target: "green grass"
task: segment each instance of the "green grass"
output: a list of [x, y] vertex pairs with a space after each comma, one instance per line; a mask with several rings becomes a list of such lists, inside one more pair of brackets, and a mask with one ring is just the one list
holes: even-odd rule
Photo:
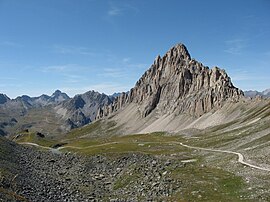
[[4, 121], [9, 122], [11, 118], [15, 118], [18, 122], [17, 124], [11, 127], [5, 127], [6, 131], [10, 134], [16, 134], [20, 132], [21, 130], [26, 129], [30, 129], [33, 131], [38, 131], [43, 133], [57, 136], [63, 133], [63, 132], [60, 127], [64, 124], [64, 120], [60, 119], [57, 115], [55, 111], [52, 106], [46, 106], [48, 107], [40, 108], [34, 108], [29, 110], [22, 116], [21, 110], [22, 111], [25, 109], [21, 108], [20, 110], [8, 109], [4, 113], [0, 113], [0, 122]]
[[101, 120], [99, 120], [94, 122], [80, 128], [76, 128], [72, 130], [66, 134], [61, 136], [61, 137], [67, 141], [76, 141], [81, 138], [90, 139], [104, 137], [109, 137], [115, 135], [117, 135], [117, 131], [119, 130], [119, 127], [116, 127], [116, 122], [112, 121], [107, 122], [104, 124], [105, 123]]
[[[270, 128], [269, 122], [264, 122], [259, 121], [248, 125], [245, 125], [245, 124], [241, 127], [229, 129], [228, 127], [226, 131], [221, 130], [217, 130], [215, 126], [214, 130], [208, 129], [207, 133], [206, 133], [198, 139], [190, 140], [190, 144], [201, 147], [212, 148], [218, 148], [226, 146], [230, 146], [231, 144], [246, 138], [252, 137], [253, 135]], [[256, 143], [260, 143], [265, 140], [265, 141], [269, 141], [268, 140], [267, 136], [263, 136], [265, 137], [260, 138], [256, 141], [253, 142]], [[242, 146], [238, 148], [242, 149], [246, 147], [251, 146], [252, 142], [245, 145], [247, 146]], [[224, 127], [221, 128], [224, 129]]]
[[183, 147], [179, 145], [173, 144], [169, 142], [174, 141], [181, 141], [183, 138], [179, 136], [170, 136], [163, 133], [154, 133], [150, 134], [142, 134], [122, 136], [113, 136], [105, 138], [104, 137], [96, 138], [82, 138], [74, 139], [67, 144], [66, 146], [78, 147], [82, 147], [84, 149], [80, 149], [66, 148], [70, 151], [78, 152], [85, 155], [107, 154], [116, 153], [124, 153], [137, 152], [151, 154], [169, 154], [183, 151]]
[[25, 132], [19, 133], [19, 135], [17, 139], [14, 139], [15, 142], [20, 143], [27, 142], [39, 144], [39, 145], [44, 146], [50, 147], [54, 145], [55, 143], [56, 145], [56, 141], [53, 139], [47, 137], [43, 138], [37, 136], [36, 133], [37, 132], [33, 132], [29, 131], [31, 132]]
[[[187, 163], [183, 166], [175, 167], [175, 165], [183, 165], [178, 158], [173, 161], [178, 163], [174, 163], [170, 166], [166, 167], [167, 175], [172, 179], [176, 180], [180, 182], [180, 186], [175, 184], [169, 184], [173, 187], [176, 188], [172, 196], [163, 198], [166, 201], [218, 201], [224, 202], [229, 201], [250, 201], [247, 199], [249, 195], [246, 190], [246, 185], [242, 178], [235, 175], [229, 172], [214, 167], [202, 166], [201, 165], [204, 161], [203, 157], [197, 156], [197, 162]], [[130, 171], [122, 174], [113, 184], [113, 189], [116, 190], [120, 189], [124, 189], [131, 186], [135, 183], [142, 181], [143, 173], [136, 172], [136, 168], [133, 164], [126, 170]]]
[[254, 146], [269, 142], [270, 142], [270, 134], [268, 134], [264, 136], [251, 141], [245, 144], [240, 146], [240, 147], [237, 148], [239, 149], [243, 149]]
[[116, 180], [113, 185], [113, 189], [115, 190], [120, 189], [122, 189], [130, 185], [132, 186], [133, 181], [134, 181], [140, 178], [141, 176], [137, 173], [133, 173], [131, 174], [127, 174], [121, 175], [121, 177]]
[[[148, 155], [153, 155], [158, 158], [165, 160], [169, 158], [173, 161], [178, 162], [181, 166], [181, 160], [190, 159], [196, 159], [196, 162], [185, 163], [184, 166], [166, 168], [171, 178], [179, 180], [181, 184], [180, 188], [170, 197], [163, 200], [168, 201], [241, 201], [249, 201], [241, 196], [249, 197], [252, 193], [248, 193], [246, 184], [242, 177], [236, 175], [246, 175], [236, 172], [241, 168], [245, 171], [242, 165], [238, 166], [236, 161], [237, 157], [233, 155], [210, 152], [206, 152], [194, 149], [189, 149], [173, 142], [182, 142], [187, 145], [208, 148], [220, 148], [226, 146], [231, 149], [235, 150], [244, 148], [270, 141], [270, 134], [249, 142], [238, 148], [237, 141], [245, 140], [257, 133], [264, 130], [269, 129], [269, 119], [257, 122], [247, 125], [251, 120], [262, 116], [266, 118], [270, 115], [267, 107], [262, 107], [244, 112], [245, 116], [241, 119], [204, 130], [197, 138], [190, 138], [179, 135], [170, 135], [162, 132], [158, 132], [149, 134], [135, 134], [119, 136], [118, 132], [122, 129], [113, 121], [104, 121], [100, 120], [81, 128], [75, 129], [64, 135], [52, 138], [48, 137], [44, 138], [37, 137], [34, 132], [24, 133], [15, 141], [20, 142], [31, 142], [46, 146], [51, 146], [57, 143], [66, 143], [67, 148], [63, 150], [79, 153], [86, 156], [97, 155], [102, 155], [114, 159], [119, 156], [123, 156], [129, 153], [140, 153]], [[132, 182], [138, 182], [143, 176], [139, 173], [135, 172], [132, 164], [130, 168], [132, 174], [123, 172], [112, 184], [114, 190], [120, 190], [132, 185]], [[32, 111], [38, 120], [41, 118], [36, 111]], [[5, 154], [5, 148], [0, 148], [0, 155]], [[226, 169], [230, 170], [235, 173], [228, 172], [221, 165], [225, 165]], [[53, 117], [51, 117], [49, 122], [54, 127], [52, 123]], [[72, 148], [70, 147], [79, 147], [80, 149]], [[2, 174], [6, 170], [0, 170]]]
[[[235, 175], [229, 172], [211, 166], [200, 166], [204, 163], [204, 159], [202, 157], [198, 157], [198, 161], [186, 164], [186, 166], [174, 169], [175, 168], [168, 168], [172, 173], [172, 177], [175, 179], [179, 179], [182, 183], [182, 189], [172, 198], [182, 198], [187, 199], [190, 201], [239, 201], [241, 195], [246, 196], [249, 194], [245, 191], [246, 185], [242, 178]], [[244, 201], [249, 201], [246, 199], [241, 199]]]

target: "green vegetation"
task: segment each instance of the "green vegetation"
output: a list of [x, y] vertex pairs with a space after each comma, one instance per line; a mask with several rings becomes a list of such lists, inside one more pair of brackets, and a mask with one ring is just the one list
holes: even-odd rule
[[201, 166], [202, 161], [198, 161], [185, 165], [187, 166], [175, 169], [171, 168], [173, 178], [178, 179], [182, 181], [183, 189], [178, 193], [171, 198], [175, 199], [182, 198], [187, 199], [190, 201], [237, 201], [249, 201], [243, 197], [248, 195], [245, 191], [246, 186], [242, 178], [234, 175], [221, 169], [213, 168], [215, 167]]
[[14, 139], [15, 142], [20, 143], [30, 142], [31, 143], [35, 143], [39, 145], [44, 146], [50, 147], [54, 145], [57, 142], [54, 139], [50, 138], [43, 138], [38, 136], [36, 132], [28, 131], [30, 132], [22, 132], [17, 135]]
[[173, 153], [182, 152], [186, 149], [174, 143], [174, 141], [179, 142], [184, 139], [180, 136], [175, 136], [167, 135], [164, 133], [152, 133], [150, 134], [141, 134], [122, 136], [117, 136], [94, 138], [86, 138], [88, 137], [82, 138], [74, 139], [65, 145], [67, 150], [75, 151], [85, 155], [90, 155], [101, 154], [105, 155], [124, 153], [137, 152], [141, 153], [158, 155], [165, 154], [169, 154]]
[[114, 121], [107, 122], [106, 124], [102, 124], [104, 123], [100, 120], [95, 122], [94, 122], [83, 127], [74, 129], [69, 132], [65, 137], [65, 139], [76, 139], [85, 136], [98, 137], [105, 134], [106, 132], [106, 136], [109, 136], [111, 134], [113, 134], [116, 124]]
[[[140, 153], [146, 155], [153, 155], [165, 162], [168, 158], [180, 166], [170, 166], [166, 167], [167, 175], [171, 178], [180, 181], [180, 188], [174, 189], [173, 194], [169, 197], [163, 200], [168, 201], [247, 201], [251, 196], [254, 197], [254, 191], [249, 193], [247, 186], [254, 186], [246, 183], [248, 176], [245, 172], [253, 174], [257, 171], [237, 163], [237, 156], [233, 154], [218, 153], [183, 147], [178, 143], [183, 143], [191, 146], [207, 148], [213, 148], [232, 151], [238, 151], [244, 154], [246, 160], [253, 160], [252, 156], [245, 156], [244, 149], [269, 142], [270, 138], [269, 129], [269, 109], [262, 107], [255, 110], [245, 111], [246, 115], [241, 119], [204, 130], [195, 137], [190, 134], [187, 137], [180, 134], [168, 134], [163, 132], [159, 132], [148, 134], [134, 134], [122, 136], [117, 133], [122, 130], [113, 120], [100, 120], [81, 128], [75, 129], [64, 135], [52, 138], [47, 137], [43, 138], [38, 137], [34, 132], [23, 133], [15, 140], [18, 142], [32, 142], [44, 146], [50, 146], [60, 143], [65, 143], [64, 148], [60, 151], [70, 151], [78, 153], [85, 156], [100, 155], [105, 156], [113, 160], [120, 156], [124, 156], [130, 153]], [[143, 177], [142, 173], [137, 172], [139, 164], [134, 167], [134, 163], [127, 169], [131, 172], [124, 171], [113, 181], [112, 188], [117, 191], [129, 187], [141, 181]], [[264, 120], [256, 121], [263, 116], [268, 116]], [[266, 130], [265, 134], [260, 133]], [[176, 186], [172, 184], [172, 189]], [[245, 119], [247, 115], [249, 118]]]
[[121, 177], [117, 179], [113, 186], [113, 188], [114, 190], [121, 189], [125, 187], [130, 185], [131, 187], [133, 182], [134, 181], [138, 179], [141, 177], [143, 177], [138, 174], [139, 173], [134, 173], [130, 174], [127, 174], [121, 175]]
[[30, 109], [26, 112], [23, 108], [20, 110], [17, 109], [16, 112], [13, 108], [4, 110], [4, 112], [0, 114], [0, 122], [6, 122], [8, 123], [13, 118], [17, 120], [17, 123], [11, 127], [9, 126], [4, 129], [10, 134], [17, 134], [23, 130], [25, 129], [29, 129], [32, 131], [38, 131], [48, 135], [52, 135], [57, 136], [62, 134], [64, 132], [60, 130], [61, 125], [63, 125], [65, 121], [57, 117], [57, 115], [55, 111], [52, 107], [48, 106], [47, 107]]

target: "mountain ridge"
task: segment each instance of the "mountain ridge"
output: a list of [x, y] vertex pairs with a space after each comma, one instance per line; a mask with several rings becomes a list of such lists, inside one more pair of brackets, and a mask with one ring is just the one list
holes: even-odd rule
[[191, 59], [190, 55], [184, 44], [178, 44], [173, 47], [162, 57], [158, 56], [150, 67], [142, 76], [128, 94], [123, 92], [118, 98], [117, 96], [112, 104], [99, 109], [97, 116], [98, 119], [109, 116], [127, 105], [131, 103], [135, 103], [139, 105], [139, 110], [142, 118], [144, 118], [150, 114], [154, 109], [158, 110], [160, 114], [173, 113], [179, 114], [183, 113], [187, 113], [193, 116], [199, 117], [215, 108], [221, 107], [228, 100], [237, 102], [243, 95], [243, 92], [239, 89], [233, 86], [230, 78], [225, 71], [217, 67], [210, 69], [194, 59]]
[[[162, 57], [158, 55], [150, 67], [138, 80], [133, 88], [126, 92], [120, 93], [116, 93], [111, 96], [105, 95], [92, 90], [82, 94], [76, 95], [72, 98], [58, 90], [53, 93], [52, 96], [44, 95], [32, 98], [28, 96], [21, 96], [11, 100], [2, 94], [1, 98], [5, 104], [0, 105], [1, 108], [8, 106], [7, 103], [13, 103], [9, 106], [17, 111], [15, 112], [21, 116], [25, 116], [29, 109], [36, 108], [48, 107], [54, 117], [62, 123], [61, 128], [65, 131], [83, 126], [96, 120], [105, 119], [117, 115], [112, 119], [119, 123], [117, 126], [126, 124], [128, 128], [132, 128], [131, 132], [141, 132], [150, 127], [150, 131], [165, 130], [162, 126], [166, 126], [166, 130], [173, 131], [178, 130], [182, 127], [205, 127], [215, 123], [225, 120], [219, 110], [223, 108], [230, 112], [230, 103], [236, 103], [244, 99], [244, 92], [234, 86], [225, 70], [215, 67], [211, 69], [191, 57], [185, 45], [181, 44], [177, 44], [168, 50]], [[220, 118], [212, 120], [214, 115]], [[208, 120], [209, 124], [201, 120], [203, 119]], [[180, 124], [179, 122], [185, 123], [185, 126]], [[10, 120], [15, 117], [10, 116]], [[46, 114], [46, 111], [42, 112]]]
[[[64, 133], [74, 128], [83, 126], [95, 120], [96, 112], [98, 108], [102, 105], [111, 103], [113, 98], [110, 97], [102, 93], [102, 94], [92, 90], [85, 93], [76, 95], [71, 99], [67, 94], [60, 91], [61, 90], [56, 90], [51, 96], [43, 95], [36, 97], [31, 97], [26, 95], [20, 96], [14, 99], [9, 99], [6, 95], [4, 104], [0, 104], [0, 110], [1, 114], [0, 119], [0, 127], [2, 135], [16, 133], [26, 129], [42, 132], [48, 134], [59, 134]], [[10, 121], [14, 119], [17, 122]], [[4, 94], [3, 99], [4, 101]]]
[[72, 98], [61, 103], [55, 107], [56, 112], [58, 116], [65, 120], [66, 124], [67, 127], [71, 129], [83, 126], [95, 120], [97, 109], [103, 105], [112, 103], [112, 99], [107, 95], [103, 93], [102, 94], [93, 90], [89, 91], [85, 93], [76, 95]]
[[266, 89], [262, 91], [261, 92], [256, 90], [252, 90], [244, 91], [245, 97], [252, 98], [254, 98], [258, 96], [261, 97], [266, 98], [270, 98], [270, 88], [268, 89]]

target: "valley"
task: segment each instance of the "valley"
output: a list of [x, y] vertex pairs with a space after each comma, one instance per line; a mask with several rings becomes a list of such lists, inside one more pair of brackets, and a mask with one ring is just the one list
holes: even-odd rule
[[37, 97], [22, 96], [14, 99], [1, 95], [0, 118], [2, 134], [0, 138], [0, 197], [2, 201], [133, 201], [270, 201], [269, 185], [270, 163], [269, 155], [270, 139], [270, 101], [267, 97], [258, 96], [254, 98], [245, 97], [243, 91], [235, 87], [225, 71], [217, 67], [211, 69], [192, 58], [183, 44], [176, 44], [163, 57], [159, 56], [129, 92], [117, 93], [115, 97], [92, 91], [77, 95], [72, 98], [58, 90], [50, 96], [44, 95]]
[[270, 0], [229, 0], [224, 1], [174, 0], [167, 1], [143, 0], [0, 0], [0, 202], [270, 202], [270, 22]]
[[[25, 145], [34, 149], [39, 149], [46, 151], [54, 155], [64, 155], [69, 152], [81, 156], [80, 158], [87, 158], [84, 161], [97, 157], [106, 159], [106, 163], [113, 161], [119, 161], [119, 158], [131, 158], [134, 162], [125, 167], [125, 171], [120, 174], [118, 180], [107, 186], [113, 193], [117, 193], [115, 199], [120, 201], [125, 200], [143, 201], [149, 198], [156, 200], [161, 197], [165, 200], [200, 201], [253, 201], [257, 200], [266, 201], [270, 199], [268, 178], [270, 170], [270, 162], [266, 152], [270, 146], [267, 141], [270, 133], [269, 102], [264, 106], [254, 111], [246, 111], [244, 116], [232, 122], [199, 131], [185, 131], [177, 133], [172, 133], [160, 132], [144, 134], [124, 135], [117, 135], [117, 130], [121, 132], [121, 128], [115, 128], [115, 123], [111, 122], [97, 121], [89, 125], [82, 128], [76, 129], [58, 139], [50, 139], [50, 141], [41, 138], [37, 139], [34, 138], [35, 134], [26, 134], [15, 141], [21, 144], [25, 144], [27, 140], [39, 145]], [[158, 183], [156, 190], [164, 189], [162, 182], [163, 173], [173, 181], [168, 184], [174, 187], [171, 192], [167, 190], [168, 196], [163, 198], [151, 188], [153, 196], [148, 193], [146, 187], [151, 187], [151, 184]], [[157, 180], [143, 181], [143, 185], [137, 183], [142, 181], [142, 172], [157, 172]], [[140, 193], [130, 191], [134, 186], [145, 191]], [[102, 134], [104, 130], [113, 132], [106, 135]], [[115, 190], [114, 186], [120, 187], [120, 193]], [[156, 166], [152, 166], [152, 161], [158, 162]], [[140, 168], [142, 163], [149, 166]], [[58, 145], [58, 148], [52, 149], [53, 145]], [[111, 168], [118, 170], [117, 166]], [[101, 195], [104, 200], [105, 195]], [[104, 127], [107, 123], [108, 128]], [[25, 137], [33, 137], [28, 139]], [[145, 160], [148, 158], [152, 160]]]

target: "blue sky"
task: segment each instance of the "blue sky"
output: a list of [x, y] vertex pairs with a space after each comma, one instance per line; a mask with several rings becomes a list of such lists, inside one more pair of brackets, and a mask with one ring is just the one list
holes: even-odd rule
[[270, 87], [270, 0], [228, 0], [224, 1], [208, 0], [170, 0], [166, 1], [156, 0], [0, 0], [0, 92], [4, 93], [11, 97], [26, 94], [36, 96], [43, 93], [52, 94], [55, 89], [59, 89], [72, 95], [85, 92], [92, 89], [109, 94], [116, 92], [129, 90], [144, 72], [150, 66], [157, 55], [163, 55], [170, 47], [180, 42], [186, 45], [192, 57], [210, 67], [217, 66], [225, 69], [231, 77], [234, 84], [243, 90], [252, 89], [262, 90]]

